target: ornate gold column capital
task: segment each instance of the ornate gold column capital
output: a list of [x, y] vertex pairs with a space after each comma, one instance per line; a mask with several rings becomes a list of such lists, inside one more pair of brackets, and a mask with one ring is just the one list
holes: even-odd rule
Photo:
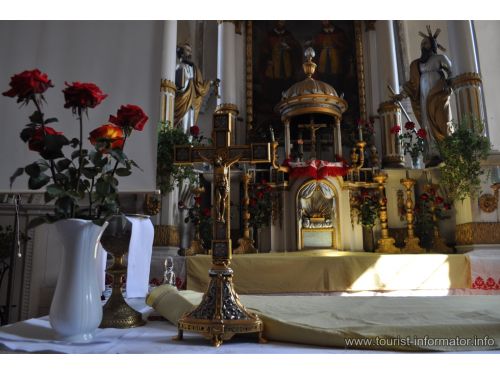
[[401, 110], [397, 104], [391, 101], [386, 101], [379, 104], [378, 113], [380, 114], [397, 112], [401, 112]]
[[467, 86], [479, 86], [483, 83], [482, 82], [481, 76], [477, 73], [473, 72], [466, 72], [468, 73], [464, 73], [457, 76], [452, 79], [452, 85], [454, 89], [455, 89]]
[[176, 86], [175, 83], [170, 80], [166, 79], [161, 79], [160, 86], [160, 92], [166, 92], [170, 93], [175, 94], [176, 90]]
[[239, 112], [238, 108], [236, 104], [228, 103], [222, 103], [216, 106], [215, 112], [220, 114], [229, 113], [234, 115], [237, 116]]

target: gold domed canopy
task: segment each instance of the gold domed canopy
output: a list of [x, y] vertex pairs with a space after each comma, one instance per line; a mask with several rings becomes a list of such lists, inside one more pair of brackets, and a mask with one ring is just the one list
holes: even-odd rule
[[346, 111], [348, 106], [346, 101], [338, 95], [335, 89], [330, 85], [322, 81], [313, 79], [312, 76], [316, 70], [316, 65], [312, 60], [315, 54], [313, 49], [309, 46], [304, 53], [307, 60], [302, 66], [307, 77], [306, 79], [293, 85], [282, 94], [282, 100], [274, 109], [281, 114], [282, 119], [307, 114], [328, 114], [341, 119], [342, 114]]

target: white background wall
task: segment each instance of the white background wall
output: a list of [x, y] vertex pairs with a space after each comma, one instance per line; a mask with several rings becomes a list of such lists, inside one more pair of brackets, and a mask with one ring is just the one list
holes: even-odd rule
[[500, 93], [500, 44], [498, 37], [500, 34], [500, 21], [474, 21], [480, 70], [482, 76], [488, 126], [490, 138], [494, 148], [500, 150], [500, 129], [498, 122], [500, 119], [500, 107], [499, 103]]
[[[156, 130], [159, 118], [159, 93], [162, 27], [161, 21], [0, 21], [0, 91], [4, 93], [9, 87], [10, 77], [22, 71], [37, 68], [48, 74], [55, 86], [47, 91], [46, 96], [48, 103], [44, 108], [47, 116], [58, 118], [60, 122], [53, 127], [64, 132], [69, 139], [78, 135], [78, 124], [69, 109], [63, 109], [64, 101], [62, 91], [65, 81], [95, 82], [109, 96], [97, 108], [89, 110], [89, 120], [85, 121], [84, 135], [107, 121], [109, 114], [114, 114], [121, 104], [136, 104], [142, 107], [150, 119], [143, 132], [135, 132], [127, 143], [125, 153], [139, 164], [144, 171], [134, 170], [133, 175], [122, 179], [120, 183], [120, 191], [155, 191], [156, 157]], [[38, 159], [38, 154], [30, 151], [19, 137], [19, 133], [27, 121], [27, 115], [33, 112], [33, 107], [19, 109], [14, 99], [0, 96], [0, 127], [2, 131], [0, 138], [0, 191], [9, 190], [9, 178], [14, 170]], [[17, 191], [27, 191], [26, 178], [19, 178], [12, 188]]]

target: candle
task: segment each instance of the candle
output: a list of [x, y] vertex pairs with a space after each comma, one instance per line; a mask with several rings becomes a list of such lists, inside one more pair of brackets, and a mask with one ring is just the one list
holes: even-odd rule
[[406, 179], [409, 179], [410, 178], [409, 174], [409, 170], [407, 168], [406, 171]]
[[426, 177], [426, 179], [427, 183], [431, 183], [432, 182], [431, 180], [429, 171], [425, 171]]
[[361, 125], [358, 126], [359, 137], [359, 141], [363, 141], [363, 134]]

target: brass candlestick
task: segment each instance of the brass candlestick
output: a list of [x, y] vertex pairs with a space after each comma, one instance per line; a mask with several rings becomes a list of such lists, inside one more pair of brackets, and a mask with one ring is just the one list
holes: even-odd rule
[[401, 250], [402, 253], [425, 253], [425, 249], [422, 248], [419, 244], [419, 238], [414, 235], [414, 211], [413, 213], [414, 204], [412, 198], [412, 189], [416, 182], [417, 181], [408, 177], [400, 180], [406, 191], [406, 200], [405, 204], [406, 210], [407, 232], [407, 237], [405, 240], [405, 246]]
[[251, 173], [245, 173], [242, 178], [243, 180], [244, 195], [243, 200], [243, 215], [242, 213], [243, 221], [243, 237], [238, 240], [239, 246], [233, 252], [233, 254], [240, 254], [257, 253], [258, 251], [253, 245], [254, 241], [250, 237], [250, 228], [249, 221], [251, 216], [249, 210], [249, 203], [250, 201], [248, 191], [249, 183], [251, 179]]
[[374, 176], [374, 180], [378, 183], [379, 197], [379, 202], [380, 206], [379, 211], [379, 217], [381, 225], [381, 237], [378, 241], [378, 247], [376, 251], [378, 253], [400, 253], [400, 249], [395, 246], [395, 239], [389, 236], [389, 233], [387, 219], [387, 212], [386, 199], [384, 190], [384, 186], [387, 180], [388, 176], [382, 172]]
[[[432, 216], [433, 224], [433, 241], [432, 252], [440, 253], [444, 253], [448, 254], [453, 252], [452, 248], [448, 247], [440, 235], [439, 230], [439, 219], [436, 213], [436, 207], [434, 201], [430, 206], [430, 212]], [[431, 183], [424, 184], [424, 191], [429, 195], [434, 195], [433, 192], [436, 192], [440, 185]]]
[[[190, 256], [198, 254], [205, 254], [206, 252], [201, 239], [200, 234], [200, 226], [199, 221], [195, 224], [195, 231], [193, 240], [191, 242], [190, 247], [186, 250], [185, 255]], [[201, 194], [205, 192], [205, 188], [200, 186], [192, 189], [195, 199], [195, 208], [199, 210], [200, 206], [198, 202]]]
[[122, 215], [116, 215], [109, 220], [109, 224], [101, 238], [101, 243], [105, 250], [113, 255], [113, 264], [105, 271], [113, 277], [112, 288], [112, 293], [109, 299], [103, 307], [103, 315], [100, 328], [131, 328], [141, 326], [145, 324], [141, 313], [129, 306], [123, 297], [122, 291], [123, 283], [123, 277], [127, 272], [127, 267], [125, 264], [125, 256], [128, 251], [131, 235], [131, 223]]

